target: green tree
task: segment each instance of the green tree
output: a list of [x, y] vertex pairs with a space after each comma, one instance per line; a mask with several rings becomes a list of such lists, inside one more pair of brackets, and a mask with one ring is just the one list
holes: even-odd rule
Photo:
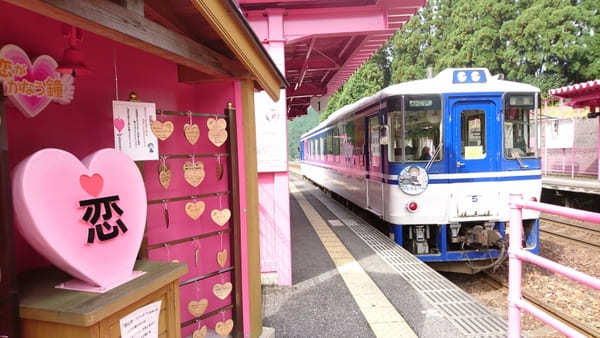
[[297, 160], [299, 157], [299, 144], [300, 136], [311, 129], [318, 125], [319, 121], [319, 113], [315, 111], [312, 107], [309, 107], [307, 115], [300, 116], [288, 122], [288, 160]]

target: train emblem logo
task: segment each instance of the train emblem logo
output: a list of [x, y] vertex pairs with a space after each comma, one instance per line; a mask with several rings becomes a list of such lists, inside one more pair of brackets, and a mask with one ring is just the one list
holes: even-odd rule
[[400, 173], [398, 183], [401, 190], [407, 194], [411, 195], [415, 195], [419, 194], [423, 192], [427, 189], [428, 185], [428, 175], [425, 169], [421, 167], [417, 166], [408, 166], [403, 169]]

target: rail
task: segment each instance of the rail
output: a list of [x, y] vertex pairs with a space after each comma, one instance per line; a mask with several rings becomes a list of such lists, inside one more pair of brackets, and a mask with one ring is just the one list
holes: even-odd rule
[[522, 297], [522, 261], [532, 263], [600, 291], [600, 279], [588, 275], [526, 251], [522, 247], [523, 230], [522, 221], [522, 209], [533, 210], [600, 224], [600, 214], [581, 210], [567, 208], [544, 203], [523, 200], [521, 195], [511, 195], [510, 202], [510, 228], [509, 251], [509, 280], [508, 303], [508, 328], [507, 337], [512, 338], [517, 338], [521, 336], [521, 310], [525, 311], [569, 337], [586, 337], [583, 334], [556, 319], [544, 311]]

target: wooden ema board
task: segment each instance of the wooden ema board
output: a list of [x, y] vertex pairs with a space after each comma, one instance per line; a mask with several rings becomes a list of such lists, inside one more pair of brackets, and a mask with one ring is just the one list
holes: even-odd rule
[[[192, 133], [185, 131], [185, 126], [190, 124], [190, 117], [185, 115], [159, 114], [156, 118], [164, 122], [171, 121], [175, 128], [168, 138], [159, 141], [159, 152], [161, 160], [144, 162], [144, 178], [149, 202], [146, 235], [146, 254], [149, 259], [160, 261], [175, 261], [188, 264], [189, 271], [180, 279], [180, 308], [183, 337], [191, 336], [195, 330], [200, 330], [205, 324], [208, 330], [214, 330], [219, 322], [227, 328], [227, 319], [234, 319], [232, 309], [234, 290], [225, 295], [224, 290], [213, 291], [215, 285], [226, 285], [233, 282], [234, 275], [232, 253], [234, 249], [231, 245], [233, 237], [232, 217], [221, 225], [221, 218], [217, 218], [215, 210], [232, 210], [232, 206], [229, 148], [229, 139], [219, 146], [209, 139], [209, 132], [207, 121], [215, 116], [192, 116], [192, 123], [199, 128]], [[187, 162], [188, 169], [191, 162], [204, 170], [201, 182], [192, 180], [183, 172]], [[160, 180], [160, 172], [164, 162], [170, 170], [170, 180], [166, 189]], [[219, 113], [219, 118], [229, 120]]]

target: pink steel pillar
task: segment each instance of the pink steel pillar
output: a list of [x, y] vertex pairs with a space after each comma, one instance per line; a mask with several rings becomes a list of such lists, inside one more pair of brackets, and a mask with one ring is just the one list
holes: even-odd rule
[[507, 336], [510, 338], [519, 338], [521, 330], [521, 313], [518, 305], [521, 299], [521, 284], [522, 264], [521, 260], [517, 257], [517, 252], [522, 249], [522, 237], [523, 233], [522, 222], [522, 210], [520, 206], [513, 204], [513, 201], [519, 200], [523, 197], [521, 195], [511, 194], [509, 203], [510, 211], [510, 219], [509, 258], [509, 283], [508, 306], [508, 324], [509, 331]]
[[[281, 89], [279, 102], [274, 102], [263, 92], [255, 95], [257, 131], [259, 199], [261, 270], [264, 276], [276, 276], [278, 285], [292, 285], [291, 268], [291, 244], [289, 194], [289, 181], [287, 163], [287, 124], [286, 91]], [[265, 11], [266, 19], [266, 26], [262, 21], [262, 27], [255, 28], [271, 57], [277, 65], [282, 73], [285, 73], [285, 44], [283, 19], [284, 9], [270, 9]]]
[[600, 117], [598, 117], [598, 129], [597, 133], [598, 135], [597, 144], [598, 150], [597, 154], [598, 158], [598, 180], [600, 180]]

